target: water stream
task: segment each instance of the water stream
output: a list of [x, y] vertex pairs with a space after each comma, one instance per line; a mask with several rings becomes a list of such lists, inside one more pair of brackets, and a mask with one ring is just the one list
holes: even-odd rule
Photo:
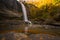
[[25, 27], [25, 33], [29, 32], [28, 31], [28, 28], [32, 26], [32, 25], [31, 21], [28, 20], [26, 8], [25, 6], [21, 1], [17, 0], [21, 5], [23, 14], [25, 24], [26, 22], [28, 26]]

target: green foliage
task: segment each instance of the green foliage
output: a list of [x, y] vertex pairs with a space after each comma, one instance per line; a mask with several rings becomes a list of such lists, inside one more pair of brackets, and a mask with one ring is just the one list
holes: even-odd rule
[[34, 22], [36, 21], [38, 24], [38, 22], [41, 23], [39, 22], [45, 23], [43, 22], [49, 23], [56, 22], [60, 22], [60, 4], [58, 3], [54, 5], [53, 3], [52, 5], [52, 3], [48, 5], [49, 4], [44, 5], [39, 8], [38, 8], [34, 5], [32, 4], [24, 3], [26, 7], [29, 19]]

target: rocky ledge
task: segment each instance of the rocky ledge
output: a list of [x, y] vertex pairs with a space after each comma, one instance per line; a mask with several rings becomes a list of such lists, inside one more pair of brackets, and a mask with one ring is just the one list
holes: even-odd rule
[[0, 34], [0, 40], [60, 40], [60, 37], [47, 34], [32, 34], [26, 35], [28, 34], [21, 33], [9, 32], [10, 33]]

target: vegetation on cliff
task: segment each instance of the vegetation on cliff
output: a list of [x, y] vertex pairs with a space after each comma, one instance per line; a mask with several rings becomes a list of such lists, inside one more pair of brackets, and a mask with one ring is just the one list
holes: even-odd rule
[[[55, 1], [54, 3], [46, 4], [45, 4], [40, 7], [39, 8], [32, 4], [25, 3], [25, 5], [29, 15], [29, 17], [33, 22], [36, 21], [37, 23], [41, 23], [40, 22], [44, 24], [45, 23], [49, 24], [50, 23], [60, 23], [60, 1]], [[39, 3], [39, 5], [40, 5], [40, 4]]]

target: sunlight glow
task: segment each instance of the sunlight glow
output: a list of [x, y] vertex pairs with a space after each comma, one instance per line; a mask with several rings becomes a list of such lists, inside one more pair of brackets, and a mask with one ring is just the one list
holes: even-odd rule
[[27, 3], [31, 3], [37, 6], [38, 7], [39, 7], [46, 4], [50, 4], [54, 2], [54, 0], [31, 0]]
[[21, 0], [19, 1], [24, 1], [28, 3], [34, 4], [35, 6], [40, 7], [43, 5], [48, 4], [48, 5], [55, 2], [53, 1], [55, 0]]

